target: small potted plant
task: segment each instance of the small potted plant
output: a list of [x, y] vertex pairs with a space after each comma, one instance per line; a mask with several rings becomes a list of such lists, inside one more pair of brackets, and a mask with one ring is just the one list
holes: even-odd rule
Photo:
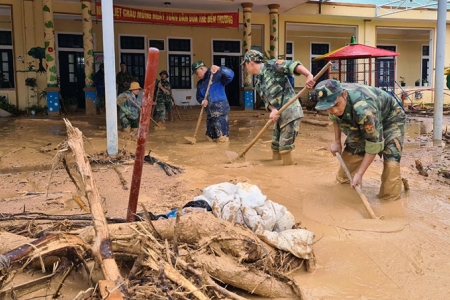
[[417, 79], [415, 82], [415, 86], [420, 86], [420, 79]]
[[68, 96], [70, 97], [65, 97], [63, 98], [63, 102], [64, 106], [68, 113], [69, 112], [76, 112], [78, 105], [78, 98], [74, 96]]
[[402, 76], [400, 76], [400, 84], [402, 87], [406, 86], [405, 78]]
[[427, 78], [423, 78], [422, 82], [423, 86], [428, 86], [428, 82]]

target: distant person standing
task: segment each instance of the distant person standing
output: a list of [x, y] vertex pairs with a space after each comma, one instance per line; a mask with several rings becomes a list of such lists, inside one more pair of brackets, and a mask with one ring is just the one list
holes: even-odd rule
[[104, 65], [102, 62], [99, 67], [99, 70], [95, 73], [94, 78], [94, 82], [96, 89], [97, 93], [96, 106], [96, 113], [99, 114], [102, 112], [100, 111], [105, 109], [105, 88]]
[[171, 87], [170, 83], [168, 79], [168, 73], [166, 70], [162, 70], [159, 74], [161, 78], [160, 80], [157, 80], [155, 88], [155, 94], [154, 98], [156, 99], [156, 113], [158, 116], [158, 121], [164, 124], [165, 123], [166, 115], [169, 120], [172, 120], [172, 96]]
[[120, 94], [128, 90], [131, 82], [136, 81], [132, 74], [127, 71], [127, 67], [125, 63], [121, 61], [120, 66], [120, 71], [117, 73], [116, 78], [117, 90], [117, 94]]
[[[200, 79], [197, 83], [197, 89], [196, 96], [197, 100], [202, 106], [206, 108], [207, 115], [206, 126], [206, 136], [210, 141], [223, 142], [229, 142], [229, 132], [228, 115], [230, 108], [228, 100], [225, 91], [225, 86], [233, 80], [234, 76], [234, 72], [229, 68], [222, 66], [212, 65], [209, 70], [202, 61], [197, 61], [192, 64], [192, 72], [196, 74]], [[212, 75], [212, 80], [207, 99], [205, 96], [209, 80]]]

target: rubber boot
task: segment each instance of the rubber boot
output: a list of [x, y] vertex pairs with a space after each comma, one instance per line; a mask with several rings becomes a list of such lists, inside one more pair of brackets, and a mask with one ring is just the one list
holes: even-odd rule
[[172, 113], [168, 113], [168, 119], [171, 123], [173, 120], [173, 118]]
[[389, 201], [401, 199], [402, 185], [403, 185], [401, 177], [400, 167], [400, 163], [395, 161], [384, 161], [383, 166], [384, 164], [383, 171], [381, 177], [381, 182], [380, 191], [377, 197], [381, 200]]
[[280, 160], [282, 159], [281, 155], [279, 151], [273, 150], [273, 154], [272, 159], [275, 160]]
[[[343, 151], [341, 155], [342, 158], [350, 172], [353, 177], [354, 175], [358, 169], [363, 159], [363, 156], [358, 155], [354, 155], [346, 151]], [[350, 181], [341, 165], [336, 175], [336, 179], [338, 183], [345, 184], [350, 184]]]
[[294, 163], [292, 159], [292, 150], [288, 150], [284, 151], [281, 151], [279, 152], [281, 156], [283, 163], [283, 165], [293, 165]]

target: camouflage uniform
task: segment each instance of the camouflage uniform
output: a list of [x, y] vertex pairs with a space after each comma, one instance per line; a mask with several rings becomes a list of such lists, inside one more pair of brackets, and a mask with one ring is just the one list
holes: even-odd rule
[[118, 85], [117, 93], [120, 94], [128, 90], [131, 82], [136, 81], [134, 77], [128, 71], [124, 72], [120, 72], [122, 71], [118, 72], [116, 78], [116, 82]]
[[132, 128], [138, 128], [139, 122], [140, 111], [133, 102], [137, 104], [140, 108], [142, 106], [142, 102], [141, 93], [136, 97], [130, 90], [128, 90], [118, 95], [117, 103], [120, 108], [119, 116], [123, 130], [130, 126]]
[[364, 85], [349, 83], [342, 83], [342, 88], [348, 92], [347, 104], [343, 116], [339, 117], [330, 114], [329, 118], [333, 122], [339, 125], [340, 129], [347, 137], [345, 144], [345, 151], [362, 156], [366, 153], [383, 155], [384, 159], [388, 161], [395, 161], [400, 162], [403, 146], [405, 130], [405, 124], [406, 116], [402, 108], [393, 97], [383, 90], [378, 88]]
[[[294, 71], [297, 65], [302, 64], [298, 61], [292, 61], [278, 60], [272, 59], [261, 65], [260, 71], [255, 85], [255, 89], [259, 93], [265, 104], [266, 109], [268, 109], [269, 104], [278, 110], [296, 95], [296, 94], [289, 80], [289, 75], [295, 75]], [[271, 149], [275, 151], [288, 151], [295, 148], [294, 142], [299, 130], [300, 120], [303, 116], [302, 108], [299, 101], [295, 101], [283, 112], [278, 120], [274, 125], [273, 129]]]
[[[171, 86], [169, 80], [165, 79], [166, 80], [158, 80], [156, 81], [155, 90], [155, 94], [154, 98], [156, 99], [156, 114], [158, 114], [160, 120], [165, 120], [166, 116], [166, 113], [171, 114], [172, 103]], [[158, 85], [160, 82], [166, 91], [167, 92], [163, 92], [163, 90], [159, 89]]]
[[[400, 103], [384, 90], [374, 87], [351, 83], [340, 84], [337, 80], [325, 80], [316, 85], [316, 91], [319, 97], [319, 101], [316, 106], [317, 110], [329, 110], [335, 105], [337, 97], [342, 95], [343, 91], [347, 91], [346, 106], [342, 116], [329, 115], [330, 120], [339, 126], [340, 130], [347, 136], [342, 157], [352, 176], [356, 173], [360, 166], [366, 153], [383, 156], [383, 169], [380, 190], [378, 197], [385, 200], [397, 200], [401, 197], [402, 183], [400, 172], [400, 162], [403, 148], [406, 116]], [[336, 178], [340, 183], [348, 183], [349, 181], [342, 167], [338, 171]]]

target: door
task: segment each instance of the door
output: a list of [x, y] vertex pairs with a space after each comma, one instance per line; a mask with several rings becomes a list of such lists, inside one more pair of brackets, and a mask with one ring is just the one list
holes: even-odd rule
[[128, 70], [131, 74], [133, 76], [137, 79], [141, 87], [144, 87], [145, 75], [145, 55], [141, 53], [121, 53], [121, 62], [125, 63], [127, 67], [127, 72]]
[[76, 97], [78, 100], [78, 107], [85, 108], [85, 94], [83, 90], [85, 86], [84, 58], [83, 52], [69, 51], [59, 51], [58, 59], [59, 63], [60, 73], [60, 93], [63, 98]]
[[213, 64], [219, 66], [224, 66], [230, 68], [234, 73], [234, 78], [230, 83], [225, 86], [225, 90], [230, 106], [240, 106], [240, 86], [239, 86], [241, 70], [240, 69], [240, 57], [238, 56], [214, 55], [213, 60]]
[[379, 58], [381, 59], [376, 59], [375, 68], [376, 66], [376, 86], [382, 88], [386, 90], [390, 90], [394, 88], [395, 84], [395, 80], [394, 73], [395, 69], [394, 60], [393, 58]]

